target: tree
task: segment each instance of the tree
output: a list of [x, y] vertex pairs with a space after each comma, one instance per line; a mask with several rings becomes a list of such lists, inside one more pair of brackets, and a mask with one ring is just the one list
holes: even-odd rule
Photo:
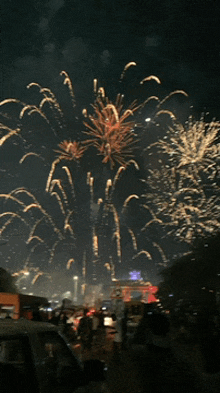
[[220, 233], [205, 239], [198, 239], [194, 244], [191, 251], [179, 259], [175, 260], [171, 266], [163, 270], [161, 273], [163, 280], [159, 286], [159, 296], [166, 307], [174, 306], [182, 299], [183, 302], [195, 305], [208, 306], [210, 309], [216, 305], [217, 296], [220, 286]]
[[0, 292], [6, 292], [15, 293], [17, 292], [16, 287], [14, 283], [13, 277], [4, 269], [0, 267]]

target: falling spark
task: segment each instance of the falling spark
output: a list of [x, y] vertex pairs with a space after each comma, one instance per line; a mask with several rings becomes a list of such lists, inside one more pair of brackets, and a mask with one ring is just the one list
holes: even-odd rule
[[146, 81], [154, 80], [155, 81], [159, 84], [161, 84], [161, 82], [158, 77], [154, 76], [155, 75], [151, 75], [143, 79], [140, 83], [141, 84], [142, 84]]
[[20, 129], [18, 128], [14, 130], [9, 128], [10, 127], [3, 126], [1, 123], [0, 125], [0, 129], [5, 129], [3, 130], [8, 131], [8, 133], [2, 137], [0, 139], [0, 146], [2, 146], [6, 140], [13, 136], [14, 135], [19, 135], [20, 131]]
[[129, 234], [130, 233], [132, 240], [134, 250], [137, 251], [137, 241], [133, 231], [129, 228], [128, 229]]
[[131, 194], [133, 195], [128, 196], [124, 202], [123, 207], [123, 212], [125, 210], [127, 206], [131, 199], [139, 199], [139, 196], [135, 194]]
[[152, 260], [151, 254], [147, 251], [146, 250], [142, 250], [131, 259], [135, 259], [141, 255], [144, 255], [142, 254], [146, 255], [147, 258], [151, 260]]
[[120, 78], [122, 80], [124, 77], [125, 73], [128, 69], [128, 68], [132, 66], [136, 66], [137, 64], [134, 62], [130, 62], [126, 64]]
[[66, 268], [68, 269], [66, 270], [69, 270], [71, 266], [75, 261], [74, 258], [72, 258], [68, 260]]
[[158, 243], [154, 242], [153, 241], [153, 246], [157, 248], [159, 251], [161, 255], [163, 263], [163, 266], [167, 266], [168, 261], [165, 255], [164, 251], [160, 245]]
[[36, 274], [32, 281], [32, 285], [34, 285], [38, 279], [38, 278], [44, 274], [43, 272], [38, 272], [40, 273]]
[[33, 156], [40, 157], [40, 155], [36, 153], [32, 152], [28, 152], [30, 153], [27, 153], [20, 159], [19, 164], [22, 164], [27, 157]]

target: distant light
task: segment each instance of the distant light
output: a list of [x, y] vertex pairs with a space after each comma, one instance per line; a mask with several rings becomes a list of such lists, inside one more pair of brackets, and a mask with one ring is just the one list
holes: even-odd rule
[[74, 280], [78, 280], [78, 276], [74, 276], [73, 278]]
[[143, 279], [141, 277], [141, 271], [137, 271], [136, 270], [129, 272], [130, 278], [130, 280], [136, 280], [134, 281], [139, 280]]
[[146, 117], [145, 122], [150, 122], [151, 120], [151, 118], [147, 118]]

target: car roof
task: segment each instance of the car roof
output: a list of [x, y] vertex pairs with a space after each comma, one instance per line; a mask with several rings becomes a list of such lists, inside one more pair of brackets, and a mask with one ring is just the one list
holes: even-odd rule
[[0, 319], [0, 336], [17, 335], [24, 334], [28, 334], [45, 331], [58, 331], [57, 327], [51, 324], [44, 322], [39, 322], [31, 321], [24, 319], [15, 320], [13, 319]]

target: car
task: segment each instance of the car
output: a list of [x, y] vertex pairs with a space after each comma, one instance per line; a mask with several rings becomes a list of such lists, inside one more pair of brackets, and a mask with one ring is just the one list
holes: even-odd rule
[[83, 366], [72, 350], [70, 345], [58, 330], [57, 327], [49, 323], [31, 321], [24, 319], [15, 320], [9, 319], [0, 320], [0, 373], [1, 387], [0, 391], [6, 393], [13, 391], [13, 393], [21, 392], [44, 393], [67, 393], [74, 392], [79, 386], [85, 386], [92, 380], [103, 380], [103, 376], [99, 369], [103, 366], [97, 361], [88, 361]]

